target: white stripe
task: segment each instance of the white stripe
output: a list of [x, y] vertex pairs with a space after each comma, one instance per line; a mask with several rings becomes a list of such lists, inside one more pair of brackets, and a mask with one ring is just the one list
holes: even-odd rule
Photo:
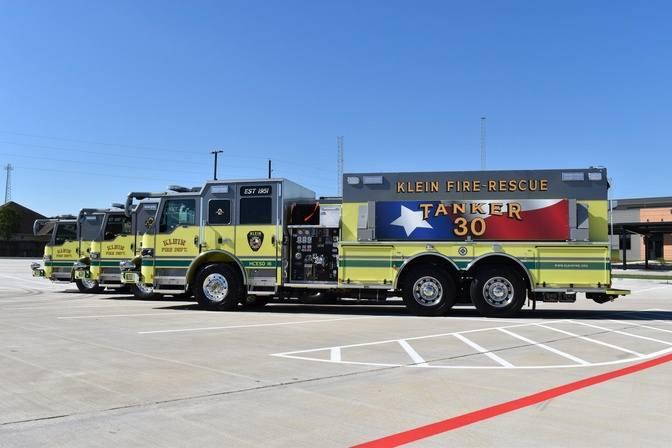
[[398, 340], [399, 345], [403, 348], [416, 365], [423, 366], [427, 366], [425, 359], [415, 351], [413, 347], [405, 340], [401, 339], [403, 340]]
[[172, 312], [170, 313], [151, 313], [129, 314], [118, 314], [100, 315], [78, 316], [58, 316], [57, 319], [77, 319], [98, 318], [121, 317], [151, 316], [158, 316], [156, 317], [171, 315], [188, 315], [183, 312]]
[[621, 347], [601, 341], [586, 337], [573, 333], [563, 330], [552, 327], [542, 324], [537, 324], [536, 325], [549, 330], [555, 331], [561, 333], [596, 344], [612, 348], [621, 351], [628, 353], [633, 354], [640, 357], [644, 356], [643, 354]]
[[657, 339], [639, 335], [630, 333], [623, 331], [610, 329], [608, 328], [586, 323], [574, 321], [570, 321], [574, 323], [595, 328], [631, 337], [636, 338], [647, 340], [660, 343], [667, 345], [672, 345], [672, 342], [669, 342]]
[[365, 316], [363, 317], [340, 318], [334, 319], [324, 319], [301, 321], [279, 322], [275, 323], [257, 324], [213, 327], [190, 328], [184, 329], [162, 330], [146, 331], [138, 332], [138, 334], [152, 334], [169, 333], [186, 332], [203, 331], [216, 330], [233, 329], [246, 328], [263, 327], [278, 326], [313, 323], [326, 322], [333, 322], [347, 320], [372, 319], [378, 316]]
[[491, 352], [488, 351], [473, 341], [472, 341], [461, 334], [456, 333], [454, 336], [462, 341], [466, 344], [478, 351], [482, 353], [494, 361], [505, 367], [515, 367], [515, 366]]
[[330, 349], [330, 360], [334, 362], [341, 362], [341, 351], [340, 347], [334, 347]]
[[502, 328], [498, 330], [515, 338], [519, 339], [528, 343], [544, 349], [561, 356], [571, 360], [579, 364], [584, 365], [590, 364], [586, 361], [573, 355], [564, 352], [554, 348], [541, 343], [539, 343], [523, 336]]

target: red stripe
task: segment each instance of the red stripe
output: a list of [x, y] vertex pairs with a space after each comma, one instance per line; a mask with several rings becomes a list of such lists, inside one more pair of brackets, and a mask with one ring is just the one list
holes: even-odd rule
[[449, 431], [497, 416], [540, 403], [554, 398], [616, 378], [634, 373], [672, 361], [672, 353], [664, 356], [598, 375], [543, 391], [493, 406], [458, 416], [361, 444], [352, 448], [386, 448], [399, 446]]

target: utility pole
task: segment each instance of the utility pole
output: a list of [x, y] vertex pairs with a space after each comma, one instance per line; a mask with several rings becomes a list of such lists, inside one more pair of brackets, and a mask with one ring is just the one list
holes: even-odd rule
[[6, 181], [5, 198], [4, 203], [8, 203], [11, 199], [11, 173], [14, 169], [12, 165], [8, 163], [4, 168], [4, 169], [7, 173], [6, 174]]
[[272, 175], [272, 162], [269, 158], [268, 163], [268, 178], [271, 179]]
[[342, 196], [343, 169], [344, 161], [343, 136], [337, 136], [337, 146], [338, 150], [337, 155], [337, 188], [338, 196]]
[[214, 155], [214, 174], [213, 179], [216, 180], [217, 180], [217, 170], [218, 154], [224, 153], [223, 152], [223, 150], [215, 150], [210, 153]]
[[481, 133], [480, 137], [481, 155], [481, 170], [486, 170], [486, 117], [481, 117]]

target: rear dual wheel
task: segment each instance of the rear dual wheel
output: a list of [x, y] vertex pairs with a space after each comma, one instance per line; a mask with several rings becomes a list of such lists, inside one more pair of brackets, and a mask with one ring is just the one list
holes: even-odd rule
[[470, 287], [470, 295], [473, 303], [480, 313], [488, 317], [510, 317], [516, 315], [524, 305], [527, 291], [524, 279], [515, 270], [505, 267], [499, 267], [495, 268], [487, 268], [477, 272], [476, 273]]
[[418, 266], [406, 275], [402, 287], [402, 295], [405, 305], [413, 314], [425, 316], [436, 316], [446, 314], [456, 302], [456, 283], [452, 276], [447, 272], [439, 267], [427, 266]]

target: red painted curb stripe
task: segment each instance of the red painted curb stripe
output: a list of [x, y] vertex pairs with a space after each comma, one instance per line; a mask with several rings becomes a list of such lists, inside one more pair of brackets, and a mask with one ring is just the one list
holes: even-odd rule
[[672, 361], [672, 353], [666, 355], [616, 370], [608, 372], [533, 394], [510, 401], [465, 414], [375, 440], [357, 445], [352, 448], [387, 448], [399, 446], [449, 431], [542, 402], [613, 379], [648, 369]]

